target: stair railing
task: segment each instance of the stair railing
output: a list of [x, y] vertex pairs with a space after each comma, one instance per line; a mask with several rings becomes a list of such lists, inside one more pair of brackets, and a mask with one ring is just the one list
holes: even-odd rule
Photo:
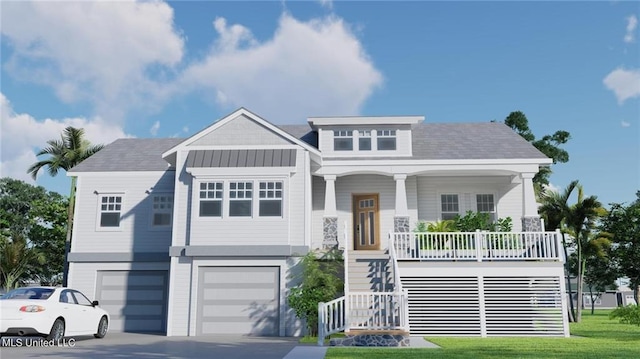
[[393, 232], [389, 232], [389, 242], [388, 246], [390, 259], [392, 263], [394, 274], [394, 291], [399, 294], [400, 316], [400, 323], [403, 328], [406, 332], [409, 332], [408, 303], [408, 292], [404, 290], [400, 276], [399, 268], [395, 246], [395, 236]]

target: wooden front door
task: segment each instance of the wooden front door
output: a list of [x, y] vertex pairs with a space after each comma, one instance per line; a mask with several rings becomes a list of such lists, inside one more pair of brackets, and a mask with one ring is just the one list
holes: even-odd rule
[[369, 194], [365, 195], [353, 195], [354, 222], [354, 234], [355, 244], [354, 248], [357, 250], [376, 250], [380, 248], [379, 231], [379, 198], [378, 194]]

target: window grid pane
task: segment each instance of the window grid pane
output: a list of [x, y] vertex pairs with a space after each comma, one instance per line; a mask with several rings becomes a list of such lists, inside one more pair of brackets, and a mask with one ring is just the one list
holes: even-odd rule
[[459, 210], [458, 195], [456, 194], [442, 194], [441, 197], [441, 212], [443, 220], [448, 220], [453, 219], [459, 214]]
[[202, 182], [200, 186], [199, 196], [200, 200], [199, 209], [199, 217], [222, 217], [223, 184], [223, 182]]
[[334, 130], [334, 151], [349, 151], [353, 150], [353, 130]]
[[477, 194], [476, 197], [477, 207], [477, 211], [480, 212], [494, 212], [495, 210], [494, 199], [493, 194]]
[[119, 227], [120, 221], [120, 217], [122, 206], [122, 196], [108, 195], [110, 196], [102, 196], [100, 200], [100, 227]]
[[152, 221], [153, 226], [171, 226], [171, 217], [173, 205], [173, 195], [169, 194], [165, 194], [163, 195], [153, 195], [152, 216], [153, 220]]
[[259, 216], [264, 217], [264, 216], [271, 217], [271, 216], [278, 217], [282, 216], [282, 194], [283, 183], [278, 181], [270, 181], [268, 182], [260, 182], [259, 185], [260, 190], [259, 193]]
[[377, 130], [377, 142], [378, 150], [396, 150], [396, 130]]

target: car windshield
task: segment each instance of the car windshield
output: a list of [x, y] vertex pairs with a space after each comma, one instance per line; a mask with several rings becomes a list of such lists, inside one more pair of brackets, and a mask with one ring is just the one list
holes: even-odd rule
[[0, 300], [15, 299], [32, 299], [37, 300], [39, 299], [44, 300], [50, 297], [55, 290], [51, 288], [20, 288], [10, 291], [0, 298]]

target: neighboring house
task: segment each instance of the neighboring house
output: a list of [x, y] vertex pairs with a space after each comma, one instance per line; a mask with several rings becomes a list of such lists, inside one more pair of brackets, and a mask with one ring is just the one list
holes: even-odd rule
[[[412, 333], [442, 335], [569, 335], [562, 311], [565, 299], [562, 261], [555, 233], [542, 233], [532, 181], [540, 166], [552, 161], [502, 123], [430, 124], [420, 116], [351, 117], [310, 118], [307, 125], [277, 126], [242, 108], [186, 139], [119, 139], [68, 172], [78, 178], [74, 228], [69, 261], [69, 285], [92, 295], [112, 314], [111, 330], [163, 332], [171, 336], [229, 333], [285, 336], [300, 335], [301, 327], [286, 299], [298, 273], [300, 257], [311, 250], [339, 247], [347, 249], [347, 298], [355, 291], [408, 293], [408, 326]], [[508, 237], [479, 233], [417, 237], [411, 232], [418, 220], [433, 221], [452, 218], [469, 210], [487, 212], [494, 218], [512, 217], [515, 231]], [[349, 313], [351, 327], [367, 327]]]

